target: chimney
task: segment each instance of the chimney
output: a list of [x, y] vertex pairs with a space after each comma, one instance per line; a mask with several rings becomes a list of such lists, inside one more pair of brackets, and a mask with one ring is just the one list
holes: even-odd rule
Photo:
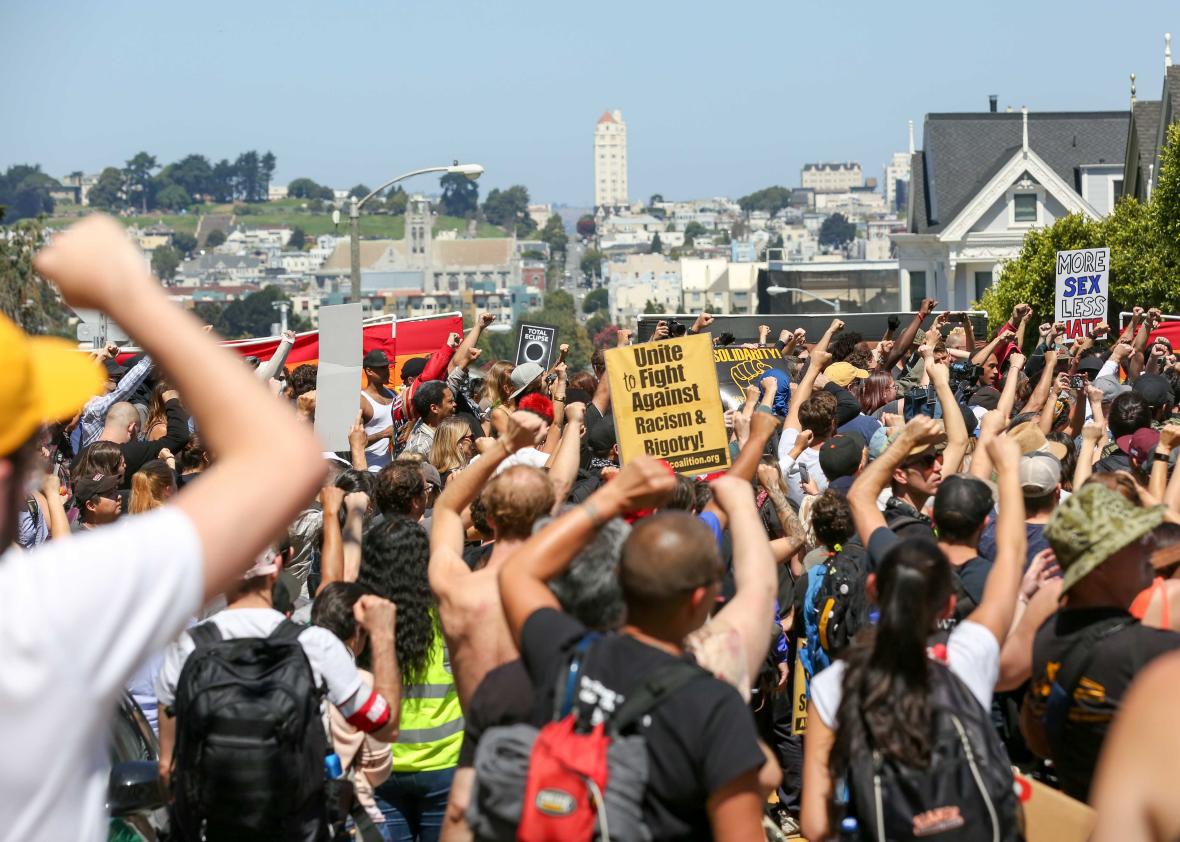
[[994, 94], [989, 95], [989, 113], [997, 113], [997, 104], [998, 96]]

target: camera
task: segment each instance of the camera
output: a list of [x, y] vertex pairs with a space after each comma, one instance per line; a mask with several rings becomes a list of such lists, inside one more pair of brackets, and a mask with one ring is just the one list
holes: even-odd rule
[[688, 329], [682, 324], [674, 320], [668, 322], [669, 338], [676, 338], [685, 335]]
[[949, 374], [951, 381], [972, 384], [977, 383], [982, 374], [982, 367], [969, 361], [957, 360], [949, 365]]

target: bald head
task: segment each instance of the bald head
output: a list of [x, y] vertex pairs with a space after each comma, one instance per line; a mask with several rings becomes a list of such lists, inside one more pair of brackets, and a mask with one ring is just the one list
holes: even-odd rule
[[116, 402], [109, 408], [105, 419], [102, 439], [118, 443], [124, 443], [131, 440], [140, 422], [140, 416], [135, 406], [128, 402]]
[[635, 525], [623, 548], [620, 578], [625, 600], [630, 612], [638, 614], [660, 613], [674, 609], [696, 589], [719, 580], [723, 572], [716, 541], [712, 532], [696, 516], [680, 511], [666, 511], [641, 520]]
[[533, 523], [539, 518], [550, 513], [555, 501], [553, 486], [547, 474], [536, 468], [525, 466], [513, 466], [496, 476], [485, 488], [481, 496], [488, 521], [498, 540], [522, 540], [531, 536]]

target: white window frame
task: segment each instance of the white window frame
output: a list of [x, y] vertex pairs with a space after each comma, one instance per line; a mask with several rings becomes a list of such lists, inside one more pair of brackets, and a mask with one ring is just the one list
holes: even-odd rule
[[[1044, 222], [1045, 189], [1039, 185], [1028, 187], [1020, 186], [1019, 183], [1008, 189], [1006, 196], [1008, 207], [1008, 227], [1014, 229], [1028, 229], [1042, 226]], [[1016, 221], [1016, 199], [1017, 195], [1034, 195], [1036, 200], [1036, 219], [1031, 221]]]

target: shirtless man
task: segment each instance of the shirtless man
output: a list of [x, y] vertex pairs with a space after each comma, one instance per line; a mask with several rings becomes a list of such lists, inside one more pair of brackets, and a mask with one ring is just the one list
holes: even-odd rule
[[[538, 444], [547, 430], [544, 420], [533, 412], [519, 411], [510, 414], [505, 431], [468, 467], [455, 475], [433, 508], [429, 581], [438, 601], [440, 618], [461, 705], [466, 705], [486, 672], [519, 656], [504, 619], [499, 592], [498, 573], [508, 556], [530, 536], [533, 522], [554, 508], [554, 485], [544, 472], [527, 466], [511, 467], [492, 480], [498, 465], [518, 449]], [[473, 572], [462, 558], [465, 528], [464, 512], [481, 492], [495, 536], [494, 550], [486, 566]]]
[[360, 397], [361, 416], [367, 438], [366, 443], [366, 456], [369, 467], [383, 467], [391, 462], [393, 429], [392, 408], [394, 394], [388, 387], [390, 376], [390, 362], [385, 352], [376, 348], [365, 355], [363, 365], [366, 381]]

